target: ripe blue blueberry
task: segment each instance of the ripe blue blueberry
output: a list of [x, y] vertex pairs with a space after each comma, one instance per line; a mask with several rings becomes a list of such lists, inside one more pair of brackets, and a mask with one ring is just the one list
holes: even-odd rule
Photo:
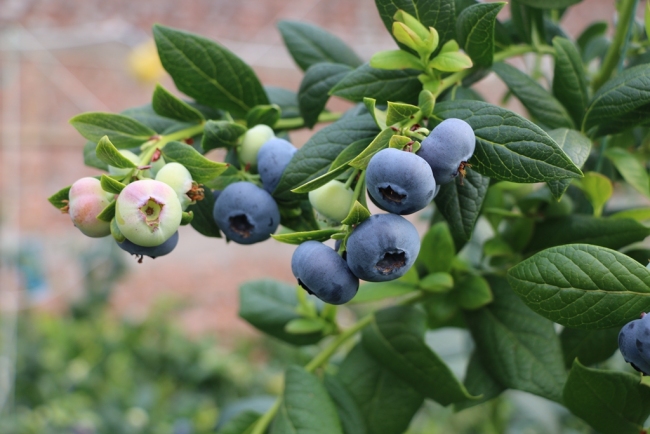
[[329, 247], [317, 241], [308, 241], [301, 244], [294, 252], [291, 263], [292, 271], [301, 286], [310, 293], [327, 303], [338, 305], [349, 301], [356, 295], [359, 285], [359, 280], [350, 270], [345, 260]]
[[291, 143], [286, 140], [277, 138], [273, 138], [262, 145], [257, 154], [257, 164], [258, 172], [264, 188], [267, 192], [272, 193], [277, 186], [284, 171], [297, 149]]
[[157, 257], [166, 255], [172, 251], [177, 245], [179, 236], [177, 231], [168, 239], [160, 245], [151, 247], [140, 246], [126, 239], [122, 242], [117, 242], [117, 244], [120, 248], [133, 255], [140, 257], [138, 262], [142, 262], [142, 256], [148, 256], [154, 259]]
[[346, 241], [347, 262], [353, 274], [363, 280], [374, 282], [387, 281], [397, 279], [406, 273], [414, 263], [420, 250], [420, 238], [413, 224], [401, 216], [394, 214], [374, 214], [357, 226]]
[[276, 230], [280, 222], [280, 215], [278, 207], [271, 195], [266, 191], [251, 183], [242, 181], [228, 185], [220, 194], [216, 200], [213, 211], [213, 216], [217, 224], [224, 233], [228, 239], [240, 244], [251, 244], [268, 239]]
[[643, 314], [641, 319], [634, 320], [625, 325], [619, 333], [618, 340], [619, 348], [626, 362], [630, 363], [636, 370], [650, 376], [650, 315]]
[[403, 215], [411, 214], [426, 207], [433, 199], [436, 188], [436, 183], [430, 166], [423, 158], [411, 153], [392, 148], [386, 148], [375, 154], [371, 159], [367, 167], [366, 178], [368, 193], [379, 208], [392, 213]]
[[451, 118], [445, 120], [437, 126], [433, 130], [422, 142], [421, 147], [417, 154], [429, 163], [437, 184], [441, 185], [452, 181], [460, 172], [463, 176], [468, 161], [474, 153], [476, 141], [474, 132], [469, 124], [460, 119]]

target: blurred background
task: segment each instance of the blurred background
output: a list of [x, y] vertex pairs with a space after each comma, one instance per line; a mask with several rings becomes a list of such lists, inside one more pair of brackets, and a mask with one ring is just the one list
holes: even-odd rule
[[[250, 248], [202, 236], [188, 227], [181, 228], [179, 245], [171, 255], [140, 263], [115, 247], [111, 239], [88, 239], [46, 201], [49, 196], [83, 176], [99, 175], [100, 171], [83, 166], [82, 149], [85, 141], [67, 122], [74, 115], [88, 111], [117, 112], [149, 102], [155, 83], [176, 89], [159, 65], [150, 30], [154, 22], [193, 32], [222, 43], [254, 68], [263, 84], [298, 90], [302, 75], [283, 46], [275, 26], [278, 20], [301, 20], [321, 26], [344, 40], [366, 61], [376, 51], [395, 48], [371, 0], [185, 0], [181, 2], [168, 0], [0, 0], [0, 433], [127, 433], [145, 432], [176, 433], [211, 432], [232, 402], [241, 397], [279, 393], [283, 365], [308, 356], [273, 341], [261, 340], [255, 330], [237, 316], [239, 284], [266, 276], [291, 283], [290, 258], [295, 247], [269, 240]], [[612, 23], [615, 17], [613, 0], [585, 0], [563, 16], [564, 29], [574, 38], [596, 18]], [[500, 101], [505, 87], [490, 75], [476, 87], [491, 103]], [[291, 134], [292, 141], [300, 147], [314, 132], [303, 130]], [[351, 104], [332, 98], [328, 108], [344, 111]], [[448, 353], [463, 350], [462, 344]], [[520, 110], [515, 101], [509, 107]]]

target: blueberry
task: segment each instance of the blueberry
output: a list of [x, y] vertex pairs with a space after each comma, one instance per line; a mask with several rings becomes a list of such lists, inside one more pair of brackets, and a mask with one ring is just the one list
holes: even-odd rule
[[469, 124], [460, 119], [449, 118], [445, 120], [433, 129], [433, 131], [422, 142], [421, 147], [417, 154], [425, 160], [430, 166], [437, 184], [441, 185], [452, 181], [459, 173], [463, 173], [467, 162], [474, 153], [476, 140], [474, 132]]
[[159, 256], [163, 256], [171, 252], [177, 245], [179, 236], [177, 231], [168, 239], [160, 245], [152, 247], [147, 247], [138, 245], [126, 239], [122, 243], [118, 242], [117, 243], [119, 247], [132, 255], [140, 256], [139, 262], [141, 262], [143, 256], [148, 256], [154, 259]]
[[279, 183], [281, 176], [297, 149], [291, 143], [286, 140], [277, 138], [273, 138], [262, 145], [257, 154], [257, 165], [259, 174], [264, 188], [267, 192], [272, 193]]
[[356, 295], [359, 285], [359, 280], [350, 270], [345, 260], [338, 255], [333, 249], [317, 241], [308, 241], [301, 244], [294, 252], [291, 263], [292, 271], [301, 286], [310, 293], [327, 303], [339, 305], [348, 302]]
[[258, 151], [264, 143], [275, 137], [272, 128], [266, 125], [260, 124], [251, 128], [244, 134], [238, 149], [239, 158], [243, 166], [248, 166], [252, 169], [256, 169]]
[[110, 223], [97, 219], [97, 216], [108, 206], [113, 195], [104, 191], [99, 180], [91, 177], [85, 177], [78, 180], [71, 186], [68, 196], [68, 212], [74, 225], [85, 235], [94, 238], [103, 237], [110, 234]]
[[414, 263], [420, 250], [420, 241], [418, 233], [414, 226], [407, 219], [395, 214], [374, 214], [357, 226], [346, 241], [347, 262], [352, 272], [360, 279], [373, 282], [387, 281], [397, 279], [406, 273]]
[[228, 239], [240, 244], [251, 244], [268, 239], [276, 230], [280, 222], [280, 214], [277, 204], [269, 193], [261, 188], [251, 183], [242, 181], [228, 185], [216, 199], [213, 212], [213, 216], [217, 224], [224, 233]]
[[366, 178], [368, 193], [379, 208], [392, 213], [404, 215], [411, 214], [426, 207], [433, 199], [436, 188], [436, 183], [429, 165], [423, 158], [411, 153], [392, 148], [386, 148], [375, 154], [371, 159], [367, 167]]
[[[648, 349], [647, 345], [648, 339], [645, 333], [648, 329], [649, 321], [648, 315], [645, 315], [646, 320], [640, 319], [632, 321], [625, 325], [619, 333], [618, 340], [619, 348], [626, 362], [630, 363], [636, 370], [648, 375], [650, 374], [650, 364], [648, 361]], [[640, 346], [643, 351], [639, 351]]]

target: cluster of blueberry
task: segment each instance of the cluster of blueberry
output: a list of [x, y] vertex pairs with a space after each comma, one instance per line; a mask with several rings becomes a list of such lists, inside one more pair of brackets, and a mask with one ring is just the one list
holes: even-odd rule
[[[190, 205], [203, 198], [203, 190], [195, 183], [186, 167], [181, 164], [173, 162], [167, 163], [160, 157], [157, 164], [138, 167], [134, 169], [121, 169], [109, 166], [109, 173], [134, 180], [121, 189], [118, 195], [105, 191], [100, 180], [90, 177], [81, 178], [72, 185], [68, 194], [68, 204], [65, 210], [70, 214], [73, 224], [89, 237], [102, 237], [113, 234], [118, 245], [124, 250], [141, 258], [145, 255], [153, 258], [171, 253], [178, 241], [178, 229], [183, 218], [183, 211]], [[97, 218], [114, 205], [114, 219]], [[129, 151], [119, 151], [123, 156], [138, 164], [138, 157]]]
[[[421, 144], [420, 150], [414, 153], [392, 148], [383, 149], [374, 155], [367, 166], [366, 175], [367, 190], [372, 201], [380, 208], [390, 213], [372, 215], [357, 226], [333, 249], [317, 241], [305, 241], [296, 250], [292, 258], [292, 271], [301, 286], [327, 303], [336, 304], [346, 303], [356, 295], [360, 279], [372, 282], [379, 282], [397, 279], [405, 274], [415, 262], [420, 248], [419, 236], [414, 226], [400, 215], [411, 214], [426, 207], [432, 200], [442, 184], [448, 183], [464, 172], [465, 167], [475, 149], [475, 135], [470, 125], [459, 119], [448, 119], [439, 124]], [[312, 205], [321, 213], [334, 217], [335, 212], [327, 212], [327, 208], [317, 200], [326, 194], [309, 194]], [[340, 213], [339, 221], [344, 218], [350, 208], [349, 202], [344, 213]], [[332, 192], [331, 186], [326, 185], [310, 193], [323, 189]], [[344, 190], [341, 184], [337, 189]]]

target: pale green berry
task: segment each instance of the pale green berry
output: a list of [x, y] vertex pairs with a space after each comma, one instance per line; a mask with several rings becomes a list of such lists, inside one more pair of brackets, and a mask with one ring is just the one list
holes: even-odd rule
[[122, 190], [117, 199], [115, 217], [118, 228], [128, 240], [140, 246], [149, 247], [157, 246], [163, 243], [176, 232], [180, 224], [182, 216], [182, 209], [176, 193], [170, 186], [162, 182], [150, 179], [136, 181], [129, 184]]
[[[128, 175], [128, 174], [135, 169], [131, 168], [119, 168], [109, 165], [108, 168], [109, 174], [116, 176], [121, 177]], [[120, 154], [121, 154], [132, 162], [137, 166], [141, 165], [140, 164], [140, 160], [139, 156], [130, 151], [126, 150], [119, 150]]]
[[156, 161], [152, 161], [151, 163], [151, 167], [150, 172], [151, 170], [151, 175], [155, 178], [159, 170], [163, 168], [166, 164], [166, 163], [163, 157], [159, 156]]
[[269, 140], [275, 137], [274, 133], [271, 127], [263, 124], [259, 124], [251, 128], [244, 134], [239, 150], [239, 157], [242, 164], [254, 169], [257, 167], [257, 155], [260, 148]]
[[103, 237], [110, 234], [110, 223], [97, 219], [97, 216], [108, 206], [113, 195], [104, 191], [99, 180], [91, 177], [86, 177], [78, 180], [71, 186], [68, 197], [68, 211], [74, 225], [85, 235], [91, 237]]
[[346, 218], [353, 203], [354, 195], [352, 190], [341, 182], [336, 180], [331, 181], [315, 190], [309, 192], [308, 197], [313, 208], [326, 218], [339, 222]]
[[185, 210], [190, 204], [194, 203], [193, 199], [189, 197], [187, 193], [192, 191], [193, 187], [193, 181], [190, 173], [185, 166], [176, 162], [172, 162], [163, 166], [158, 172], [155, 179], [158, 181], [163, 182], [173, 188], [177, 195], [183, 210]]

